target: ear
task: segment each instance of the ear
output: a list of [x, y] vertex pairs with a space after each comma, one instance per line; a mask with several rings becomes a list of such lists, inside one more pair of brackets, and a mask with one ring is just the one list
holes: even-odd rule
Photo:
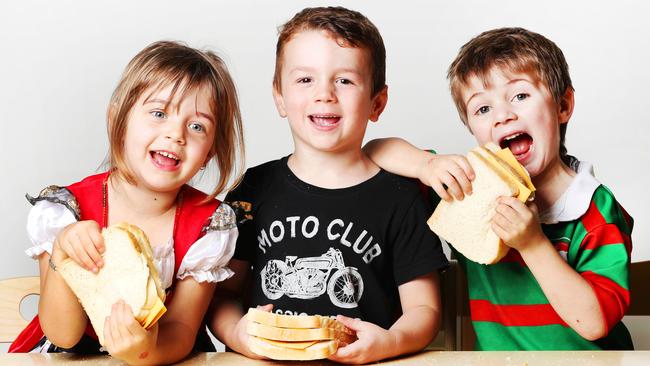
[[574, 107], [574, 90], [570, 86], [562, 97], [558, 106], [558, 118], [559, 124], [569, 123], [568, 122], [571, 118]]
[[273, 87], [273, 96], [277, 111], [282, 118], [286, 118], [287, 116], [286, 108], [285, 107], [283, 97], [280, 91]]
[[210, 162], [214, 157], [215, 155], [214, 153], [210, 153], [208, 157], [207, 157], [202, 165], [203, 168], [207, 167]]
[[384, 86], [372, 99], [372, 107], [370, 115], [369, 120], [373, 122], [377, 122], [381, 114], [385, 108], [387, 103], [388, 95], [387, 91], [388, 87]]

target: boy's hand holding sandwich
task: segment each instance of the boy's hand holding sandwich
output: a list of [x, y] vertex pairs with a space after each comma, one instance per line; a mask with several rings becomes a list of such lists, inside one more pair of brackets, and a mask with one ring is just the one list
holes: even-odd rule
[[497, 201], [498, 205], [492, 221], [492, 230], [503, 240], [506, 245], [521, 252], [538, 244], [549, 242], [543, 233], [539, 222], [537, 206], [532, 202], [524, 203], [514, 197], [502, 196]]
[[381, 359], [392, 356], [391, 351], [396, 348], [397, 342], [395, 335], [390, 331], [368, 322], [339, 315], [336, 319], [343, 324], [357, 333], [358, 340], [341, 348], [333, 355], [328, 358], [336, 362], [345, 363], [362, 364], [367, 362], [371, 359], [377, 358]]
[[[461, 200], [472, 193], [472, 187], [471, 182], [475, 177], [474, 171], [465, 156], [453, 154], [445, 155], [434, 154], [417, 148], [400, 138], [385, 138], [372, 140], [362, 148], [375, 163], [390, 171], [395, 171], [404, 176], [417, 178], [424, 184], [432, 188], [440, 198], [446, 201]], [[409, 162], [418, 162], [413, 165]]]

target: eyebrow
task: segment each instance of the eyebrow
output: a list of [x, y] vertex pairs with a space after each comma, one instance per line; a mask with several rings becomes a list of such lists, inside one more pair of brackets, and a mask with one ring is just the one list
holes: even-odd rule
[[165, 105], [168, 105], [170, 102], [168, 100], [164, 99], [148, 99], [144, 101], [143, 105], [145, 105], [151, 103], [161, 103]]
[[[358, 70], [351, 68], [340, 68], [333, 71], [336, 73], [351, 73], [359, 75], [363, 74]], [[289, 70], [289, 73], [298, 72], [313, 72], [315, 68], [299, 66]]]
[[197, 111], [197, 113], [196, 114], [206, 119], [214, 125], [216, 125], [216, 124], [212, 116], [209, 114], [203, 112]]
[[[514, 84], [518, 82], [525, 81], [523, 82], [531, 83], [531, 81], [527, 79], [521, 78], [516, 78], [518, 79], [513, 79], [508, 81], [505, 85], [509, 85]], [[472, 99], [476, 96], [483, 94], [483, 91], [479, 91], [475, 93], [474, 93], [469, 97], [465, 103], [466, 107]]]
[[[165, 99], [149, 99], [151, 100], [147, 100], [142, 104], [144, 105], [152, 103], [152, 104], [159, 103], [164, 104], [166, 108], [170, 103], [171, 102]], [[196, 110], [196, 115], [197, 115], [206, 119], [210, 121], [212, 124], [216, 125], [216, 124], [212, 115], [207, 113]]]

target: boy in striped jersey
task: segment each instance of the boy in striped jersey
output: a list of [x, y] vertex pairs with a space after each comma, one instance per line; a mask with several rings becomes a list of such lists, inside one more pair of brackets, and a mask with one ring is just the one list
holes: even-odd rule
[[[462, 120], [481, 145], [490, 142], [510, 149], [517, 159], [528, 171], [537, 189], [535, 201], [526, 205], [511, 197], [501, 197], [493, 221], [493, 230], [512, 249], [498, 264], [486, 266], [472, 262], [456, 252], [467, 274], [472, 321], [477, 335], [476, 348], [486, 350], [616, 349], [633, 349], [629, 333], [621, 321], [629, 303], [628, 275], [631, 247], [632, 219], [618, 203], [611, 192], [594, 177], [592, 166], [567, 154], [564, 142], [566, 128], [574, 107], [574, 91], [562, 51], [551, 41], [540, 35], [521, 28], [503, 28], [484, 32], [464, 45], [450, 67], [448, 74], [452, 95]], [[472, 170], [465, 158], [457, 155], [432, 156], [399, 139], [372, 141], [366, 148], [373, 160], [389, 171], [418, 177], [446, 200], [450, 194], [459, 199], [471, 192]], [[416, 163], [406, 169], [405, 158]]]

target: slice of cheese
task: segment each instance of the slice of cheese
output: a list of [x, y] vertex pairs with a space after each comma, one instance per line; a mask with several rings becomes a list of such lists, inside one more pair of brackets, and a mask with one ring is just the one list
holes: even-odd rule
[[502, 149], [494, 153], [498, 156], [509, 165], [518, 172], [520, 176], [526, 183], [527, 188], [532, 192], [535, 192], [535, 188], [529, 175], [525, 168], [518, 162], [508, 147], [507, 149]]
[[160, 299], [161, 298], [156, 297], [155, 302], [153, 306], [143, 324], [142, 323], [143, 328], [148, 329], [158, 321], [166, 311], [166, 308], [164, 304]]
[[[528, 174], [511, 152], [509, 148], [501, 149], [497, 146], [493, 144], [489, 144], [484, 147], [487, 153], [482, 156], [489, 162], [492, 167], [503, 174], [510, 176], [517, 187], [519, 191], [517, 197], [520, 201], [525, 202], [531, 198], [535, 189]], [[514, 172], [512, 172], [501, 164], [494, 156], [498, 157], [503, 162], [509, 166]], [[515, 171], [518, 177], [513, 177]]]
[[298, 341], [292, 342], [280, 341], [268, 339], [262, 339], [263, 341], [272, 345], [285, 348], [303, 350], [319, 342], [320, 341], [313, 340], [315, 341]]

